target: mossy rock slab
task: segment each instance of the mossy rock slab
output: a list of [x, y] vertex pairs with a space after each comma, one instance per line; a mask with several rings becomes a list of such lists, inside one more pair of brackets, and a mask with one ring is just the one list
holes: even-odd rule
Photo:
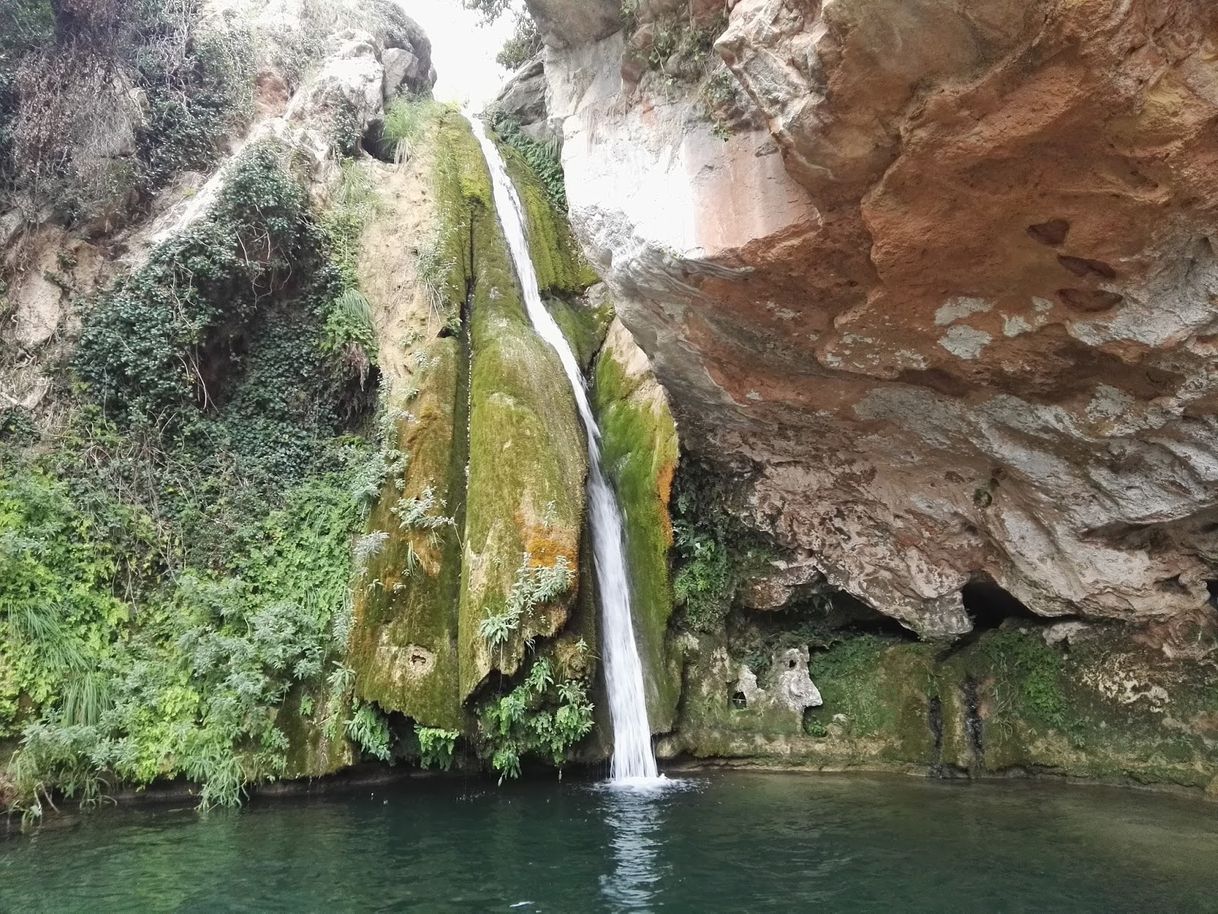
[[389, 480], [370, 518], [368, 531], [387, 536], [379, 550], [369, 558], [365, 574], [357, 584], [355, 621], [349, 650], [350, 664], [356, 672], [356, 695], [389, 711], [399, 711], [427, 727], [458, 727], [464, 719], [457, 687], [458, 664], [456, 650], [460, 547], [455, 521], [432, 529], [404, 529], [395, 507], [410, 499], [432, 503], [431, 516], [451, 518], [461, 496], [463, 465], [453, 465], [455, 421], [460, 395], [461, 348], [455, 339], [441, 339], [432, 344], [419, 371], [419, 392], [412, 401], [400, 405], [398, 448], [407, 455], [407, 467], [400, 477]]
[[599, 281], [597, 274], [592, 270], [573, 235], [565, 214], [556, 210], [544, 187], [519, 151], [500, 142], [499, 147], [525, 212], [530, 250], [540, 289], [545, 296], [568, 297], [578, 295]]
[[1045, 642], [1042, 628], [1006, 628], [982, 634], [976, 641], [944, 656], [942, 647], [870, 635], [850, 635], [814, 652], [808, 669], [823, 698], [823, 706], [806, 714], [802, 733], [792, 731], [791, 721], [732, 707], [729, 692], [737, 668], [728, 663], [725, 637], [704, 639], [688, 651], [682, 716], [667, 749], [707, 757], [743, 759], [756, 764], [777, 764], [832, 769], [866, 768], [988, 775], [1042, 773], [1204, 789], [1218, 776], [1217, 691], [1202, 662], [1166, 656], [1134, 642], [1127, 631], [1098, 630], [1066, 651]]
[[278, 714], [276, 723], [289, 740], [283, 775], [284, 779], [311, 779], [333, 774], [353, 764], [356, 760], [356, 753], [343, 725], [350, 714], [349, 702], [342, 697], [333, 695], [323, 682], [307, 686], [298, 686], [290, 692]]
[[535, 333], [527, 318], [513, 266], [494, 207], [488, 171], [471, 131], [452, 132], [450, 152], [461, 164], [463, 194], [476, 202], [471, 208], [470, 344], [472, 353], [469, 435], [469, 463], [459, 627], [461, 696], [467, 699], [495, 669], [508, 676], [517, 672], [530, 639], [555, 635], [567, 624], [575, 591], [527, 615], [509, 643], [492, 652], [479, 627], [488, 616], [502, 612], [522, 564], [551, 567], [563, 558], [574, 574], [580, 567], [580, 534], [583, 526], [587, 461], [584, 435], [570, 388], [555, 351]]

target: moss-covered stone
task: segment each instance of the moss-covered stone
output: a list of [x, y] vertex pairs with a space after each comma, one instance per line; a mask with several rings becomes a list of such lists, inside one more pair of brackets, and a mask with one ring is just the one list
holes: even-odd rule
[[[452, 512], [458, 508], [463, 494], [464, 460], [454, 460], [454, 453], [461, 451], [456, 420], [461, 394], [462, 351], [458, 341], [447, 337], [431, 344], [418, 371], [418, 393], [409, 403], [393, 404], [402, 415], [398, 422], [398, 447], [407, 457], [406, 468], [400, 477], [389, 480], [370, 518], [368, 531], [388, 535], [379, 551], [368, 559], [366, 572], [357, 584], [355, 621], [349, 651], [351, 667], [356, 671], [356, 695], [391, 711], [399, 711], [426, 727], [460, 727], [464, 717], [457, 685], [457, 605], [459, 589], [460, 542]], [[448, 517], [454, 522], [434, 528], [405, 529], [397, 506], [412, 499], [429, 501], [431, 517]]]
[[351, 711], [346, 696], [336, 694], [324, 683], [315, 683], [308, 687], [298, 686], [291, 691], [277, 715], [276, 724], [288, 739], [289, 746], [286, 755], [283, 777], [287, 779], [317, 778], [338, 772], [356, 762], [356, 754], [343, 726]]
[[574, 573], [579, 567], [580, 534], [583, 524], [587, 465], [583, 434], [570, 388], [555, 352], [534, 333], [525, 312], [515, 273], [494, 208], [489, 173], [473, 134], [464, 123], [450, 125], [443, 140], [449, 163], [459, 171], [463, 197], [470, 203], [472, 268], [470, 313], [471, 381], [469, 436], [469, 468], [460, 607], [460, 689], [463, 699], [474, 692], [494, 668], [509, 676], [518, 670], [528, 639], [556, 634], [567, 622], [574, 593], [528, 613], [509, 643], [492, 652], [479, 630], [484, 618], [502, 612], [523, 562], [538, 568], [565, 560]]
[[594, 404], [602, 434], [602, 462], [618, 494], [626, 528], [636, 635], [645, 672], [649, 715], [654, 731], [664, 732], [672, 728], [680, 692], [679, 670], [670, 660], [665, 641], [673, 608], [673, 596], [669, 570], [669, 551], [674, 541], [669, 511], [672, 482], [679, 455], [676, 427], [666, 397], [651, 372], [646, 359], [624, 327], [615, 320], [595, 365]]
[[614, 315], [614, 309], [606, 288], [602, 285], [597, 285], [578, 298], [566, 299], [553, 297], [546, 299], [547, 308], [564, 334], [585, 374], [589, 374], [594, 359], [604, 342]]
[[499, 147], [526, 213], [528, 238], [534, 266], [543, 295], [557, 297], [577, 295], [600, 280], [586, 260], [572, 234], [569, 223], [564, 214], [556, 211], [543, 185], [517, 150], [500, 142]]
[[[437, 150], [430, 184], [435, 230], [419, 263], [420, 280], [445, 314], [446, 335], [417, 352], [411, 402], [395, 407], [403, 411], [398, 443], [408, 462], [402, 475], [386, 486], [368, 528], [388, 535], [380, 551], [371, 557], [357, 600], [350, 654], [359, 697], [431, 727], [460, 728], [467, 722], [465, 703], [494, 668], [509, 676], [519, 668], [528, 639], [557, 634], [566, 624], [578, 591], [588, 600], [590, 589], [573, 586], [568, 594], [527, 614], [511, 640], [492, 652], [480, 630], [483, 620], [503, 610], [522, 565], [551, 566], [563, 559], [578, 573], [586, 471], [585, 442], [568, 384], [555, 353], [534, 332], [525, 313], [516, 276], [494, 206], [489, 171], [468, 123], [454, 111], [437, 108], [425, 131]], [[428, 497], [454, 522], [436, 529], [403, 530], [393, 506]], [[553, 218], [548, 208], [538, 231], [553, 238]], [[550, 268], [569, 260], [558, 241]]]

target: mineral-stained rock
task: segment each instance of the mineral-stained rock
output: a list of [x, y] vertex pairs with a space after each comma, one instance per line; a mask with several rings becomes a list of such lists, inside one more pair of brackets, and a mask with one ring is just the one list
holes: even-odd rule
[[737, 603], [745, 608], [766, 611], [776, 610], [789, 607], [795, 600], [813, 595], [824, 583], [824, 578], [816, 564], [815, 557], [807, 556], [791, 561], [780, 559], [773, 560], [741, 582], [736, 597]]
[[928, 0], [737, 0], [716, 48], [769, 130], [735, 131], [724, 142], [704, 116], [698, 88], [648, 80], [622, 91], [624, 38], [570, 3], [532, 2], [546, 33], [551, 116], [561, 118], [572, 221], [590, 257], [613, 289], [622, 319], [652, 359], [691, 449], [751, 473], [752, 520], [792, 549], [810, 551], [829, 581], [926, 636], [955, 636], [972, 627], [959, 592], [972, 575], [984, 573], [1038, 614], [1092, 619], [1169, 619], [1202, 607], [1218, 554], [1218, 309], [1218, 7], [1202, 0], [994, 0], [965, 4]]

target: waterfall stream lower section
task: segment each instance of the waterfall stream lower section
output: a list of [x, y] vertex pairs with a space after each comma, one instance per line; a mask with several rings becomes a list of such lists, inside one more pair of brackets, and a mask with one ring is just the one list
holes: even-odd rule
[[472, 128], [482, 148], [491, 176], [495, 204], [521, 287], [529, 319], [542, 339], [554, 349], [568, 378], [587, 434], [589, 471], [587, 487], [589, 525], [601, 608], [601, 650], [614, 738], [611, 777], [616, 781], [646, 781], [658, 778], [647, 713], [642, 665], [634, 634], [625, 550], [623, 518], [617, 500], [601, 466], [599, 430], [591, 408], [584, 375], [566, 338], [542, 301], [538, 280], [531, 259], [523, 207], [500, 154], [481, 121], [471, 117]]

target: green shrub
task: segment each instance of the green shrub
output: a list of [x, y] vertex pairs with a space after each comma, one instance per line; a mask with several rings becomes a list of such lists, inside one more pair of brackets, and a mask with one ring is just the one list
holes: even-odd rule
[[[33, 0], [10, 0], [0, 12], [0, 175], [8, 177], [9, 186], [34, 195], [34, 204], [50, 206], [63, 221], [121, 218], [174, 175], [186, 169], [208, 169], [219, 159], [225, 137], [247, 117], [252, 99], [252, 54], [249, 36], [233, 29], [231, 22], [219, 27], [207, 19], [201, 0], [168, 4], [154, 0], [91, 0], [87, 3], [46, 3]], [[117, 161], [95, 146], [96, 138], [129, 119], [136, 122], [135, 155]], [[140, 90], [139, 113], [128, 89]]]
[[769, 545], [756, 533], [745, 527], [725, 505], [720, 494], [724, 480], [705, 465], [684, 460], [676, 474], [673, 498], [673, 542], [675, 557], [673, 588], [676, 603], [683, 608], [684, 623], [690, 630], [711, 632], [721, 630], [730, 611], [740, 582], [752, 570], [764, 564], [772, 553]]
[[385, 715], [375, 705], [361, 703], [354, 708], [354, 712], [347, 724], [347, 732], [351, 739], [368, 755], [381, 761], [388, 761], [391, 754], [391, 742], [392, 738]]
[[587, 695], [587, 684], [578, 678], [557, 679], [551, 661], [539, 657], [533, 664], [523, 682], [506, 695], [483, 703], [479, 716], [479, 753], [500, 776], [500, 780], [519, 777], [523, 758], [531, 753], [561, 768], [571, 749], [592, 730], [594, 708]]
[[397, 99], [391, 103], [386, 113], [381, 136], [381, 154], [383, 158], [400, 162], [408, 158], [414, 146], [422, 137], [426, 127], [445, 106], [431, 99], [412, 97]]
[[560, 555], [553, 566], [535, 566], [526, 553], [517, 572], [506, 602], [501, 611], [489, 615], [480, 622], [479, 633], [492, 648], [501, 648], [521, 627], [521, 623], [538, 607], [554, 600], [570, 590], [575, 580], [574, 574], [566, 557]]
[[525, 65], [543, 49], [542, 38], [534, 20], [525, 10], [515, 15], [513, 32], [496, 56], [496, 61], [507, 70], [514, 71]]
[[451, 768], [454, 758], [456, 742], [460, 735], [460, 730], [450, 729], [421, 727], [416, 730], [420, 745], [422, 768], [438, 768], [446, 771]]
[[[342, 646], [332, 623], [343, 608], [350, 569], [349, 541], [361, 515], [338, 478], [312, 480], [290, 494], [285, 507], [253, 522], [237, 542], [245, 541], [225, 575], [190, 569], [178, 575], [173, 585], [146, 591], [130, 625], [131, 607], [107, 595], [115, 581], [108, 542], [76, 539], [79, 530], [89, 530], [98, 515], [81, 513], [56, 496], [60, 486], [28, 472], [7, 497], [4, 519], [25, 538], [26, 552], [56, 560], [46, 571], [33, 564], [6, 582], [3, 605], [13, 630], [0, 644], [8, 662], [0, 702], [10, 730], [22, 696], [43, 710], [39, 718], [25, 726], [12, 772], [26, 810], [39, 816], [44, 795], [52, 788], [90, 800], [93, 784], [114, 778], [129, 784], [146, 784], [163, 777], [186, 776], [201, 784], [200, 806], [235, 805], [250, 781], [280, 776], [284, 769], [289, 739], [276, 723], [276, 712], [294, 685], [322, 682]], [[64, 582], [72, 587], [76, 615], [60, 623], [37, 612]], [[358, 709], [349, 730], [371, 754], [380, 754], [381, 738], [371, 711]]]
[[504, 112], [492, 109], [489, 113], [489, 124], [500, 142], [518, 151], [544, 187], [551, 202], [557, 211], [566, 214], [568, 207], [565, 185], [565, 179], [557, 146], [553, 143], [540, 143], [525, 135], [517, 122]]
[[366, 307], [344, 282], [327, 234], [318, 229], [302, 190], [268, 146], [246, 152], [219, 201], [202, 222], [157, 250], [147, 267], [108, 290], [87, 317], [76, 365], [86, 382], [71, 403], [70, 421], [26, 453], [19, 442], [0, 441], [0, 738], [22, 735], [9, 772], [24, 812], [36, 818], [55, 790], [92, 803], [108, 783], [143, 785], [162, 778], [187, 777], [201, 784], [201, 807], [238, 804], [249, 783], [284, 775], [291, 741], [303, 732], [279, 712], [297, 695], [299, 717], [316, 717], [315, 696], [323, 695], [324, 721], [305, 720], [331, 740], [355, 739], [370, 756], [388, 758], [388, 725], [376, 707], [352, 706], [352, 680], [339, 664], [350, 628], [351, 543], [367, 512], [366, 489], [375, 490], [391, 458], [351, 429], [364, 427], [370, 397], [334, 352], [352, 343], [375, 350]]
[[86, 320], [75, 360], [78, 373], [94, 387], [98, 401], [118, 414], [146, 421], [178, 421], [193, 408], [210, 405], [216, 392], [209, 385], [233, 357], [233, 349], [265, 300], [316, 267], [321, 252], [321, 239], [310, 217], [303, 188], [280, 167], [278, 150], [263, 144], [248, 150], [237, 164], [214, 209], [196, 225], [159, 246], [142, 269], [126, 277], [101, 296]]

